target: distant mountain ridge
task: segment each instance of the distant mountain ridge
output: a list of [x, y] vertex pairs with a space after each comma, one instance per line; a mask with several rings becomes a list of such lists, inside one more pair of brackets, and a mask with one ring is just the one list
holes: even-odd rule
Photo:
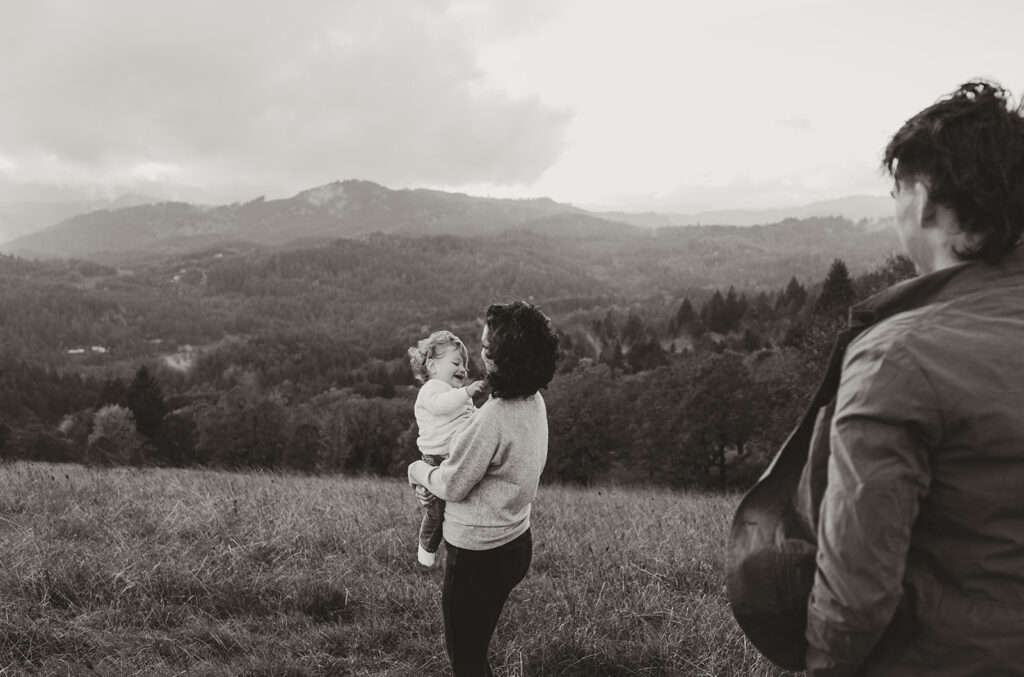
[[706, 211], [686, 214], [649, 212], [645, 213], [603, 212], [597, 214], [602, 217], [644, 228], [697, 225], [721, 225], [744, 226], [763, 225], [780, 222], [788, 218], [801, 219], [828, 216], [839, 216], [854, 221], [865, 219], [871, 221], [888, 219], [892, 214], [892, 200], [887, 196], [855, 195], [793, 207], [766, 209], [739, 209]]
[[30, 234], [59, 223], [74, 216], [101, 210], [115, 210], [134, 206], [157, 203], [158, 199], [145, 195], [130, 194], [111, 199], [52, 202], [0, 202], [0, 243], [16, 239]]
[[449, 234], [464, 237], [486, 236], [509, 230], [528, 230], [551, 235], [574, 236], [625, 234], [658, 227], [695, 224], [748, 225], [777, 222], [795, 216], [837, 215], [852, 219], [866, 218], [881, 212], [874, 197], [866, 196], [833, 201], [788, 210], [707, 212], [699, 215], [596, 213], [545, 198], [516, 200], [482, 197], [424, 189], [393, 190], [368, 181], [346, 180], [308, 189], [290, 198], [271, 200], [258, 198], [249, 202], [218, 206], [203, 206], [177, 202], [143, 204], [82, 214], [0, 245], [0, 252], [38, 258], [94, 258], [112, 260], [122, 255], [162, 255], [186, 253], [228, 244], [273, 247], [300, 243], [304, 246], [376, 232], [421, 235]]
[[[126, 252], [161, 254], [183, 253], [217, 245], [221, 241], [242, 242], [266, 246], [280, 246], [294, 241], [309, 244], [377, 232], [422, 235], [444, 234], [476, 236], [534, 228], [557, 234], [561, 228], [577, 231], [587, 223], [602, 229], [608, 227], [608, 222], [581, 209], [546, 199], [515, 200], [479, 197], [424, 189], [392, 190], [368, 181], [348, 180], [308, 189], [288, 199], [266, 200], [261, 197], [247, 203], [212, 207], [170, 202], [79, 215], [38, 232], [1, 245], [0, 252], [43, 258], [67, 258]], [[619, 224], [617, 228], [632, 229], [629, 225]], [[570, 224], [565, 217], [578, 217]]]

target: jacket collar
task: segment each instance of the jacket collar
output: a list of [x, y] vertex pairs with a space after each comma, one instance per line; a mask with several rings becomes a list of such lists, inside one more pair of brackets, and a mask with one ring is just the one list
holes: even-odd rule
[[992, 286], [997, 286], [1000, 280], [1007, 278], [1024, 277], [1024, 247], [1017, 247], [998, 264], [993, 265], [980, 261], [969, 261], [898, 283], [851, 307], [849, 314], [849, 328], [861, 329], [893, 315], [932, 303], [953, 298]]

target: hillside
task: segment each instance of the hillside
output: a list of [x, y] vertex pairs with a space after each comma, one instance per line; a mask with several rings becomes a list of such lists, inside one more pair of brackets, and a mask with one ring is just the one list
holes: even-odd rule
[[101, 210], [115, 210], [145, 204], [156, 203], [156, 199], [141, 195], [126, 195], [113, 200], [68, 201], [64, 202], [0, 202], [0, 243], [7, 242], [42, 230], [75, 216]]
[[[488, 235], [511, 229], [532, 229], [556, 233], [562, 225], [550, 217], [566, 215], [585, 215], [584, 211], [548, 200], [504, 200], [425, 190], [391, 190], [366, 181], [343, 181], [307, 190], [287, 199], [267, 200], [260, 198], [247, 203], [213, 207], [176, 203], [164, 203], [76, 216], [54, 226], [10, 242], [0, 247], [3, 252], [35, 257], [86, 257], [110, 260], [133, 254], [163, 255], [196, 251], [234, 241], [274, 247], [295, 242], [310, 244], [375, 232], [423, 235], [452, 234], [463, 236]], [[605, 228], [605, 221], [592, 217], [591, 222]], [[566, 226], [571, 230], [581, 228], [581, 221]]]
[[[0, 622], [1, 663], [9, 674], [73, 675], [238, 675], [439, 677], [450, 674], [444, 652], [440, 603], [441, 571], [417, 571], [414, 558], [418, 510], [405, 482], [375, 479], [164, 469], [99, 469], [19, 463], [1, 465], [4, 548], [0, 553], [0, 591], [7, 608]], [[553, 677], [557, 675], [734, 675], [780, 677], [784, 674], [750, 649], [731, 616], [722, 586], [724, 542], [735, 497], [610, 487], [588, 490], [542, 486], [533, 507], [535, 549], [530, 573], [511, 596], [490, 649], [496, 672], [511, 677]]]
[[[654, 298], [667, 300], [688, 292], [702, 298], [712, 289], [733, 286], [751, 291], [780, 289], [794, 276], [806, 282], [820, 280], [834, 257], [841, 256], [856, 275], [876, 266], [899, 245], [891, 232], [876, 233], [841, 219], [794, 220], [763, 227], [693, 227], [638, 231], [583, 216], [561, 215], [538, 221], [547, 230], [577, 233], [559, 236], [526, 230], [483, 237], [380, 235], [338, 240], [326, 245], [275, 250], [252, 247], [214, 247], [198, 253], [167, 256], [112, 276], [85, 269], [83, 263], [33, 263], [8, 256], [0, 262], [0, 278], [7, 280], [0, 302], [8, 320], [2, 330], [8, 345], [24, 345], [33, 351], [128, 335], [121, 326], [97, 324], [110, 308], [139, 308], [128, 314], [139, 329], [138, 340], [166, 335], [173, 326], [179, 342], [194, 342], [190, 327], [212, 327], [199, 335], [219, 336], [232, 332], [233, 317], [252, 315], [257, 326], [285, 325], [298, 329], [311, 324], [331, 325], [333, 317], [344, 318], [344, 325], [394, 334], [395, 327], [473, 317], [483, 305], [497, 298], [531, 297], [544, 304], [599, 297], [625, 303]], [[266, 299], [291, 299], [288, 304], [267, 305]], [[190, 309], [188, 319], [179, 317], [183, 306]], [[27, 292], [38, 300], [25, 304]], [[75, 316], [81, 320], [60, 326]]]
[[810, 218], [842, 217], [854, 220], [883, 218], [891, 208], [888, 199], [861, 196], [784, 210], [711, 212], [694, 215], [658, 214], [594, 213], [547, 199], [515, 200], [480, 197], [430, 190], [392, 190], [371, 182], [350, 180], [309, 189], [287, 199], [267, 200], [260, 198], [244, 204], [205, 206], [174, 202], [105, 209], [74, 216], [59, 223], [0, 245], [1, 252], [36, 258], [89, 258], [111, 263], [189, 253], [217, 247], [305, 247], [376, 232], [415, 235], [491, 236], [508, 230], [527, 231], [559, 237], [606, 238], [679, 225], [706, 224], [769, 224], [793, 217]]
[[666, 213], [648, 212], [644, 213], [600, 212], [600, 217], [644, 228], [690, 225], [723, 225], [746, 226], [771, 224], [788, 219], [804, 219], [818, 217], [840, 217], [855, 221], [879, 221], [888, 219], [892, 213], [892, 201], [888, 196], [857, 195], [803, 205], [772, 209], [732, 209], [704, 211], [693, 213]]
[[[478, 354], [484, 288], [453, 294], [450, 287], [429, 291], [440, 296], [402, 294], [400, 277], [378, 289], [358, 285], [360, 279], [375, 280], [373, 249], [345, 247], [340, 256], [319, 250], [236, 260], [221, 271], [205, 259], [177, 274], [179, 288], [161, 286], [161, 271], [114, 278], [112, 269], [89, 271], [111, 279], [93, 290], [68, 290], [76, 276], [49, 262], [50, 285], [17, 283], [0, 308], [5, 321], [0, 360], [0, 457], [92, 464], [126, 464], [287, 469], [305, 472], [399, 475], [415, 440], [412, 411], [415, 393], [405, 348], [434, 328], [447, 327], [465, 340], [471, 356]], [[754, 295], [718, 290], [704, 300], [694, 296], [631, 300], [613, 296], [539, 297], [561, 339], [559, 369], [547, 390], [551, 446], [548, 461], [551, 479], [589, 484], [601, 478], [724, 490], [748, 486], [761, 472], [803, 406], [842, 319], [841, 306], [906, 276], [898, 267], [851, 281], [841, 261], [836, 261], [824, 285], [808, 288], [791, 279], [784, 289]], [[510, 266], [485, 282], [501, 284], [521, 272]], [[459, 251], [451, 238], [438, 238], [433, 248]], [[471, 373], [481, 374], [478, 358], [471, 358]], [[356, 257], [368, 262], [349, 271]]]
[[[199, 252], [166, 256], [140, 264], [119, 263], [120, 273], [82, 261], [37, 263], [11, 257], [0, 258], [0, 308], [6, 321], [0, 330], [5, 345], [36, 354], [93, 343], [115, 346], [124, 354], [150, 350], [146, 340], [160, 338], [182, 343], [207, 343], [228, 335], [278, 327], [296, 332], [322, 331], [353, 337], [377, 336], [404, 342], [408, 327], [472, 319], [493, 299], [528, 297], [553, 308], [579, 308], [610, 304], [652, 303], [663, 310], [687, 293], [697, 301], [732, 286], [751, 292], [779, 290], [794, 276], [807, 284], [822, 279], [833, 258], [840, 255], [856, 275], [880, 264], [899, 244], [890, 232], [876, 233], [841, 219], [792, 220], [764, 227], [688, 227], [642, 231], [581, 215], [557, 215], [537, 220], [538, 231], [512, 231], [482, 237], [377, 235], [277, 250], [250, 246], [212, 247]], [[153, 208], [183, 215], [194, 212], [194, 207], [166, 204]]]
[[[910, 274], [905, 263], [886, 261], [895, 239], [840, 218], [793, 220], [762, 227], [697, 227], [636, 230], [577, 213], [538, 219], [541, 228], [470, 237], [373, 233], [319, 245], [221, 247], [108, 266], [81, 259], [34, 261], [0, 255], [0, 456], [56, 461], [259, 467], [383, 474], [394, 472], [407, 446], [414, 389], [405, 350], [418, 339], [441, 326], [464, 338], [473, 356], [479, 351], [480, 316], [489, 303], [520, 298], [536, 302], [550, 315], [562, 341], [559, 373], [550, 388], [552, 439], [570, 452], [550, 459], [557, 478], [583, 482], [623, 470], [680, 486], [741, 486], [757, 474], [796, 411], [842, 316], [832, 311]], [[732, 406], [753, 412], [742, 432], [709, 421]], [[741, 444], [750, 452], [741, 467], [721, 460], [725, 444]], [[632, 452], [616, 436], [644, 438], [642, 458], [618, 464]], [[581, 439], [579, 425], [597, 415], [614, 429], [593, 431]], [[580, 465], [574, 456], [598, 450], [598, 457]], [[723, 431], [744, 437], [707, 442]], [[138, 430], [124, 418], [137, 411]], [[751, 399], [771, 405], [752, 409]]]
[[679, 225], [712, 224], [744, 226], [770, 224], [789, 218], [801, 219], [828, 216], [836, 216], [854, 220], [881, 220], [889, 218], [892, 213], [892, 200], [887, 196], [853, 196], [831, 200], [818, 202], [800, 206], [774, 209], [745, 209], [706, 211], [694, 214], [671, 214], [671, 225]]

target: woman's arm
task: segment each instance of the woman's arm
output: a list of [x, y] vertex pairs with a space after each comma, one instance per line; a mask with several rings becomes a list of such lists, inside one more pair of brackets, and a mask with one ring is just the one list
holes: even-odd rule
[[494, 410], [487, 402], [478, 412], [464, 430], [453, 438], [450, 450], [450, 456], [437, 467], [433, 467], [422, 461], [413, 462], [407, 471], [410, 484], [417, 484], [425, 487], [433, 494], [445, 501], [458, 501], [463, 499], [483, 478], [498, 448], [501, 436], [497, 421], [492, 414]]

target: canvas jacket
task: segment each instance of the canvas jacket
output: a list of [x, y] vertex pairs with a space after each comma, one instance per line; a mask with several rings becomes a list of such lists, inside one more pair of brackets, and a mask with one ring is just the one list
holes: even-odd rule
[[[899, 285], [853, 310], [851, 324], [867, 326], [845, 351], [836, 397], [817, 417], [795, 506], [817, 535], [817, 565], [807, 609], [807, 674], [832, 677], [1024, 675], [1024, 256], [1019, 250], [999, 267], [971, 262]], [[892, 307], [905, 308], [876, 323], [873, 315]]]
[[970, 262], [898, 284], [851, 309], [849, 326], [837, 338], [830, 364], [808, 409], [761, 478], [738, 503], [729, 540], [726, 581], [732, 613], [751, 642], [774, 663], [791, 670], [809, 669], [811, 675], [1024, 675], [1024, 542], [1024, 454], [1024, 293], [1024, 252], [1016, 251], [997, 267]]

